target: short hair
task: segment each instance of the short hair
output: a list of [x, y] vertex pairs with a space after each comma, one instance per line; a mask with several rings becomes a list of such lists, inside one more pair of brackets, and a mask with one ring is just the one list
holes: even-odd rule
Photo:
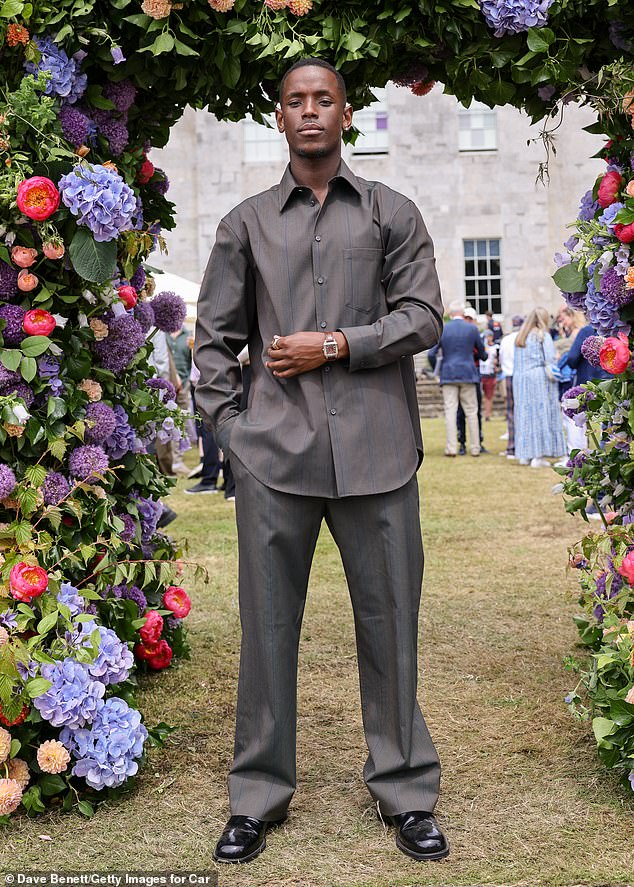
[[452, 301], [449, 305], [447, 310], [450, 316], [457, 315], [464, 315], [465, 310], [465, 306], [463, 302], [459, 301]]
[[345, 104], [347, 101], [347, 90], [345, 82], [339, 71], [330, 63], [320, 58], [314, 57], [304, 57], [293, 64], [284, 74], [280, 82], [279, 97], [280, 104], [281, 104], [284, 86], [289, 75], [294, 71], [303, 67], [311, 66], [324, 68], [334, 74], [335, 76]]

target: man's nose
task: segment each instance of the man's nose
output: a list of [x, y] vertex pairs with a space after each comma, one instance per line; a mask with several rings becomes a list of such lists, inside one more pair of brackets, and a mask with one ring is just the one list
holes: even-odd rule
[[318, 116], [318, 107], [317, 103], [309, 100], [305, 103], [303, 111], [303, 117], [314, 117]]

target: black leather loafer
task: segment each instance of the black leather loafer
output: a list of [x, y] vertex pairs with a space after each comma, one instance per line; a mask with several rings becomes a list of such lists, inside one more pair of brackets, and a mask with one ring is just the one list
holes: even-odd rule
[[382, 816], [384, 820], [397, 828], [396, 845], [403, 853], [418, 861], [437, 860], [444, 858], [449, 854], [449, 845], [447, 840], [432, 814], [422, 811], [414, 811], [388, 816]]
[[274, 821], [266, 821], [251, 817], [240, 815], [235, 815], [230, 817], [223, 831], [214, 851], [213, 856], [217, 862], [226, 863], [246, 863], [256, 858], [266, 847], [266, 831], [283, 823], [287, 817]]

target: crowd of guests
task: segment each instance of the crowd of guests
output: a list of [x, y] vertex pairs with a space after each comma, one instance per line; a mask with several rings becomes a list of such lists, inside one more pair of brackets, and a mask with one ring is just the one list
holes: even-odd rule
[[564, 305], [554, 320], [545, 308], [535, 308], [524, 318], [516, 314], [511, 321], [512, 328], [505, 336], [501, 324], [488, 312], [484, 329], [480, 330], [475, 310], [459, 301], [448, 306], [448, 318], [440, 342], [428, 354], [430, 364], [439, 380], [443, 398], [446, 428], [445, 456], [466, 455], [467, 449], [473, 457], [488, 452], [484, 446], [482, 422], [490, 419], [498, 385], [503, 383], [506, 402], [507, 435], [505, 457], [534, 468], [549, 467], [553, 458], [565, 464], [569, 451], [586, 447], [585, 428], [576, 424], [562, 412], [561, 399], [568, 389], [592, 379], [606, 377], [605, 371], [593, 367], [582, 354], [581, 345], [588, 336], [597, 334], [581, 314]]

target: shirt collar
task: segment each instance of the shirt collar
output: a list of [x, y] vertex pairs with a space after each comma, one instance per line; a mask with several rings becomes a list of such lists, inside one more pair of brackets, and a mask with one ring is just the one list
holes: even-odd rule
[[[304, 187], [298, 184], [293, 175], [289, 163], [279, 184], [279, 190], [280, 212], [282, 212], [291, 196], [295, 191], [300, 190]], [[362, 195], [362, 189], [358, 179], [352, 172], [345, 162], [341, 160], [338, 172], [329, 180], [329, 184], [337, 180], [345, 181], [357, 194]]]

